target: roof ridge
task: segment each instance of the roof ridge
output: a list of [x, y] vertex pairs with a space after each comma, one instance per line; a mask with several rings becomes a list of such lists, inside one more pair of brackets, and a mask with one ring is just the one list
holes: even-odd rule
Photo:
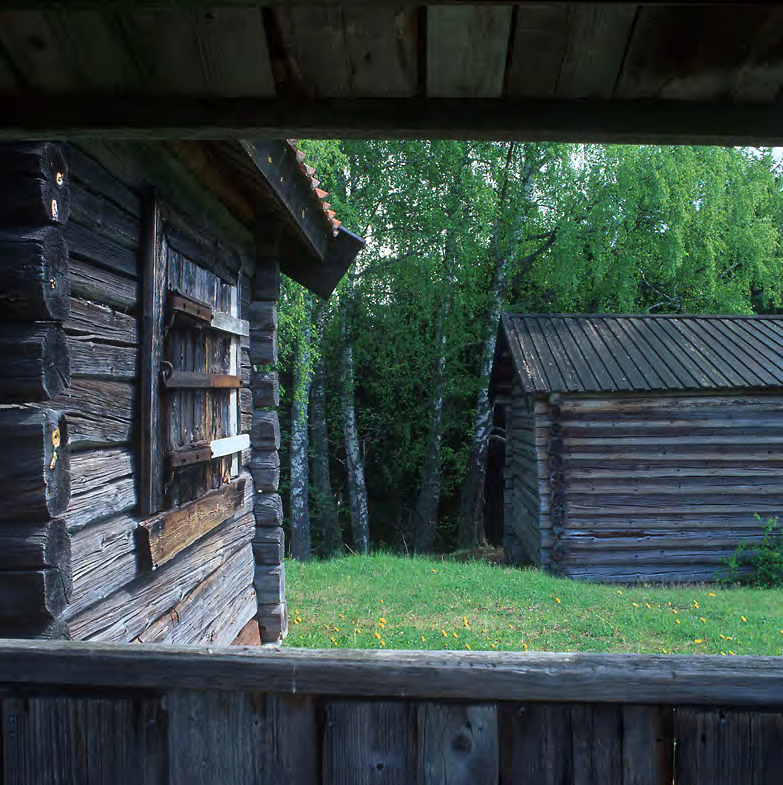
[[744, 319], [762, 319], [783, 320], [783, 314], [701, 314], [689, 313], [667, 314], [615, 313], [531, 313], [509, 311], [504, 313], [505, 316], [517, 318], [560, 318], [607, 319], [614, 318], [651, 320], [656, 319], [699, 319], [708, 320], [721, 319], [725, 320]]

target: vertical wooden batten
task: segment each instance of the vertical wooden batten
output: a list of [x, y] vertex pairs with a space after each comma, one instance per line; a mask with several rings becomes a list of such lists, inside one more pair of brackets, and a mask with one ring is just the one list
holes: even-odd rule
[[166, 265], [161, 263], [161, 256], [164, 251], [161, 214], [156, 199], [150, 194], [149, 215], [144, 243], [142, 339], [141, 396], [141, 510], [143, 515], [149, 515], [159, 510], [162, 499], [162, 463], [159, 410], [160, 367], [163, 349], [163, 309], [166, 293]]

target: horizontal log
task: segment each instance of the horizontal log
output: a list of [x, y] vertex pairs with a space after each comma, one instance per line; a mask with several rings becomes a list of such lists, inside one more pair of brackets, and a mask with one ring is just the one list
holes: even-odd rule
[[122, 448], [112, 448], [74, 452], [71, 456], [71, 490], [73, 495], [95, 490], [106, 484], [134, 474], [135, 460], [134, 454], [131, 450]]
[[29, 522], [41, 523], [57, 516], [67, 508], [71, 495], [71, 481], [68, 426], [62, 412], [45, 408], [31, 409], [16, 407], [0, 407], [0, 443], [5, 447], [0, 453], [0, 521], [18, 524]]
[[252, 375], [250, 383], [253, 391], [253, 401], [255, 408], [259, 409], [270, 408], [277, 408], [280, 402], [278, 377], [276, 372], [266, 372]]
[[621, 565], [604, 565], [580, 567], [558, 564], [559, 575], [579, 580], [597, 581], [604, 583], [618, 583], [622, 584], [641, 583], [710, 583], [716, 581], [716, 568], [712, 565], [696, 565], [690, 568], [680, 565], [668, 565], [664, 563], [656, 565], [645, 565], [634, 568]]
[[259, 604], [257, 607], [257, 617], [259, 625], [259, 630], [262, 643], [279, 643], [288, 635], [288, 618], [285, 604]]
[[59, 145], [49, 142], [33, 143], [0, 143], [0, 227], [37, 227], [49, 224], [66, 224], [70, 213], [70, 186], [66, 162]]
[[753, 478], [760, 480], [779, 477], [783, 471], [783, 460], [766, 462], [734, 461], [723, 461], [718, 464], [714, 464], [708, 461], [690, 461], [683, 465], [676, 465], [662, 460], [658, 462], [629, 464], [625, 466], [572, 466], [568, 471], [568, 483], [573, 487], [580, 483], [600, 483], [626, 479], [630, 482], [637, 480], [653, 480], [674, 483], [702, 478], [706, 481], [712, 480], [748, 482]]
[[78, 144], [66, 143], [63, 147], [72, 180], [80, 184], [85, 189], [117, 205], [130, 215], [138, 219], [140, 212], [140, 197], [102, 164], [92, 153]]
[[778, 656], [659, 655], [531, 652], [328, 650], [285, 648], [280, 651], [237, 647], [213, 648], [184, 646], [126, 645], [74, 642], [4, 641], [0, 642], [0, 683], [23, 686], [76, 686], [82, 688], [152, 689], [259, 690], [281, 694], [404, 698], [473, 701], [547, 701], [569, 703], [740, 706], [772, 709], [783, 705], [783, 673]]
[[283, 512], [282, 509], [282, 500], [279, 494], [275, 493], [257, 493], [255, 498], [254, 509], [256, 525], [260, 527], [278, 527], [282, 525]]
[[250, 585], [240, 593], [223, 605], [219, 613], [205, 629], [202, 634], [202, 641], [208, 642], [212, 645], [222, 646], [231, 645], [244, 627], [253, 620], [257, 612], [257, 602], [254, 588]]
[[667, 494], [657, 494], [651, 497], [644, 494], [634, 495], [630, 494], [603, 494], [597, 498], [587, 494], [571, 494], [567, 496], [565, 507], [569, 515], [589, 514], [597, 516], [617, 514], [623, 515], [635, 511], [655, 511], [663, 515], [674, 513], [690, 512], [704, 515], [746, 511], [763, 515], [776, 515], [783, 507], [783, 494], [764, 496], [741, 495], [721, 496], [719, 500], [713, 499], [713, 503], [708, 499], [686, 495]]
[[774, 480], [761, 477], [757, 478], [728, 477], [662, 478], [630, 478], [626, 481], [605, 479], [584, 481], [574, 481], [569, 478], [565, 485], [565, 489], [568, 494], [603, 496], [604, 494], [631, 493], [655, 496], [665, 495], [669, 497], [684, 494], [695, 496], [712, 496], [716, 497], [731, 496], [776, 496], [783, 497], [783, 483], [777, 476]]
[[65, 621], [77, 616], [105, 599], [123, 586], [129, 583], [140, 574], [134, 536], [138, 523], [138, 517], [122, 514], [82, 528], [71, 535], [71, 546], [73, 569], [73, 593], [69, 604], [61, 616]]
[[282, 564], [275, 566], [264, 566], [256, 565], [254, 575], [254, 586], [259, 604], [279, 604], [285, 602], [285, 568]]
[[719, 429], [717, 434], [713, 436], [686, 432], [681, 435], [662, 436], [640, 432], [633, 436], [622, 436], [605, 438], [586, 436], [572, 436], [550, 441], [560, 443], [560, 448], [554, 449], [550, 448], [550, 452], [576, 453], [581, 450], [588, 452], [601, 448], [622, 453], [634, 450], [648, 451], [672, 449], [675, 453], [685, 453], [704, 450], [708, 448], [724, 451], [737, 448], [745, 453], [750, 452], [777, 449], [783, 444], [783, 429], [750, 428], [752, 429]]
[[253, 516], [249, 514], [228, 521], [207, 535], [197, 548], [188, 549], [178, 558], [171, 561], [160, 569], [142, 576], [116, 591], [108, 598], [69, 620], [69, 628], [75, 640], [129, 641], [133, 639], [203, 581], [236, 552], [250, 541], [254, 528]]
[[72, 594], [71, 541], [63, 521], [55, 520], [47, 523], [32, 523], [28, 524], [6, 523], [0, 525], [0, 571], [17, 570], [33, 570], [49, 568], [59, 571], [60, 577], [66, 597], [70, 598]]
[[758, 530], [759, 524], [752, 509], [746, 509], [733, 513], [727, 513], [721, 508], [720, 513], [706, 514], [699, 509], [679, 513], [661, 514], [649, 510], [629, 511], [625, 514], [621, 512], [615, 515], [569, 514], [564, 524], [568, 529], [579, 530], [601, 531], [622, 529], [649, 532], [680, 527], [684, 529], [706, 530], [725, 529], [741, 532]]
[[705, 548], [675, 548], [653, 547], [644, 550], [632, 551], [625, 550], [613, 551], [609, 545], [599, 551], [572, 551], [564, 541], [556, 557], [553, 551], [553, 559], [559, 562], [561, 567], [571, 567], [580, 568], [594, 566], [624, 566], [634, 570], [643, 570], [648, 565], [659, 565], [686, 570], [697, 566], [704, 569], [710, 566], [715, 570], [719, 565], [734, 549], [727, 547]]
[[89, 379], [74, 379], [67, 390], [52, 400], [51, 405], [60, 409], [65, 413], [71, 447], [83, 448], [93, 446], [115, 445], [130, 442], [133, 432], [133, 419], [136, 403], [136, 387], [128, 383]]
[[172, 371], [162, 376], [165, 386], [170, 389], [238, 389], [241, 385], [241, 377], [237, 375], [179, 371]]
[[273, 366], [277, 364], [278, 351], [277, 336], [276, 332], [265, 331], [257, 329], [251, 323], [250, 334], [250, 343], [249, 350], [251, 363], [255, 366]]
[[7, 320], [35, 321], [62, 320], [68, 316], [70, 284], [69, 277], [68, 248], [58, 227], [48, 227], [33, 233], [23, 234], [0, 233], [0, 275], [3, 281], [3, 286], [0, 292], [0, 319]]
[[99, 302], [115, 308], [124, 309], [131, 309], [136, 307], [139, 301], [139, 286], [136, 280], [101, 269], [90, 263], [76, 259], [70, 259], [70, 284], [71, 294], [93, 301]]
[[[71, 213], [69, 225], [79, 224], [87, 230], [122, 246], [132, 249], [137, 249], [140, 243], [141, 231], [138, 212], [134, 215], [107, 195], [97, 191], [103, 183], [90, 181], [86, 183], [72, 171], [70, 195], [71, 199]], [[109, 188], [114, 194], [117, 189]]]
[[[136, 637], [133, 642], [150, 643], [178, 643], [183, 644], [212, 643], [216, 645], [226, 645], [231, 643], [239, 630], [255, 615], [256, 606], [254, 600], [248, 613], [245, 599], [240, 600], [240, 610], [246, 610], [242, 617], [232, 613], [232, 602], [239, 597], [246, 597], [253, 592], [252, 586], [254, 565], [251, 549], [248, 544], [234, 553], [229, 559], [171, 608]], [[220, 616], [234, 616], [226, 631], [222, 630], [223, 637], [213, 637], [212, 629]]]
[[723, 548], [728, 547], [733, 550], [741, 539], [745, 540], [756, 541], [763, 536], [762, 525], [755, 529], [745, 529], [740, 532], [730, 529], [665, 529], [653, 531], [620, 529], [614, 530], [576, 530], [568, 526], [562, 531], [560, 540], [569, 552], [580, 553], [592, 553], [608, 549], [615, 552], [624, 550], [637, 551], [665, 548], [695, 549], [704, 548]]
[[153, 570], [158, 569], [195, 542], [202, 538], [238, 512], [242, 506], [244, 500], [246, 477], [242, 477], [215, 490], [210, 491], [194, 501], [141, 522], [138, 528], [138, 547], [141, 558]]
[[646, 396], [617, 395], [608, 397], [588, 398], [567, 397], [562, 409], [561, 417], [564, 423], [587, 416], [594, 417], [605, 414], [609, 420], [624, 416], [652, 418], [658, 416], [684, 418], [690, 416], [702, 417], [714, 415], [721, 411], [735, 415], [752, 411], [768, 412], [783, 411], [783, 396], [776, 392], [747, 395], [729, 395], [718, 393], [711, 395], [699, 395], [688, 392], [680, 395], [666, 396], [656, 393]]
[[0, 635], [5, 626], [25, 626], [55, 620], [67, 605], [67, 592], [60, 571], [54, 567], [28, 570], [0, 571]]
[[280, 446], [280, 432], [278, 415], [276, 411], [256, 411], [253, 415], [253, 423], [251, 433], [251, 442], [255, 450], [260, 451], [266, 451], [279, 450]]
[[105, 484], [91, 491], [72, 496], [66, 510], [61, 516], [71, 534], [90, 524], [102, 519], [136, 509], [139, 503], [137, 483], [135, 477], [129, 477]]
[[70, 312], [64, 323], [66, 333], [91, 341], [104, 341], [122, 345], [135, 346], [139, 343], [138, 322], [136, 318], [115, 310], [107, 306], [78, 298], [73, 297], [69, 299]]
[[91, 341], [82, 336], [69, 335], [67, 339], [67, 344], [70, 357], [71, 374], [75, 378], [99, 378], [133, 380], [138, 378], [139, 353], [136, 347], [130, 346], [123, 346]]
[[277, 330], [278, 324], [277, 303], [273, 301], [267, 301], [257, 300], [251, 302], [245, 310], [246, 317], [252, 328], [259, 333], [271, 333]]
[[138, 249], [121, 244], [89, 228], [72, 221], [64, 227], [63, 231], [71, 256], [121, 274], [136, 278], [139, 274]]
[[3, 364], [0, 380], [0, 402], [17, 403], [45, 401], [55, 397], [69, 385], [71, 374], [68, 348], [65, 335], [61, 324], [40, 322], [27, 325], [23, 324], [4, 325], [0, 333], [0, 354]]
[[37, 640], [71, 640], [71, 635], [66, 623], [61, 617], [55, 620], [38, 621], [18, 626], [3, 626], [1, 634], [3, 638], [12, 639]]

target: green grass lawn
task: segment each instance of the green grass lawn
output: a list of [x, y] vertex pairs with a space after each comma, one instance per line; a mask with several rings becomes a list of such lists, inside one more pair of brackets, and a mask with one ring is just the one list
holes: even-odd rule
[[675, 587], [598, 585], [553, 577], [538, 571], [503, 568], [479, 562], [465, 563], [418, 558], [408, 559], [383, 554], [366, 557], [354, 556], [306, 564], [286, 561], [289, 622], [288, 646], [318, 648], [404, 649], [679, 653], [782, 655], [783, 651], [783, 590], [725, 588], [709, 585], [687, 585]]

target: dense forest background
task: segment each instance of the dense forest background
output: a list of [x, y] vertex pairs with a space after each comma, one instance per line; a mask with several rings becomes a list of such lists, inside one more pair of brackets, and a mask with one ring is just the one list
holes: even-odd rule
[[280, 304], [283, 465], [282, 481], [291, 554], [298, 558], [383, 547], [412, 554], [469, 547], [500, 537], [484, 516], [485, 471], [492, 435], [488, 382], [501, 311], [610, 313], [776, 313], [783, 307], [783, 171], [772, 150], [432, 141], [300, 141], [343, 225], [367, 239], [367, 245], [329, 302], [321, 301], [286, 279]]

